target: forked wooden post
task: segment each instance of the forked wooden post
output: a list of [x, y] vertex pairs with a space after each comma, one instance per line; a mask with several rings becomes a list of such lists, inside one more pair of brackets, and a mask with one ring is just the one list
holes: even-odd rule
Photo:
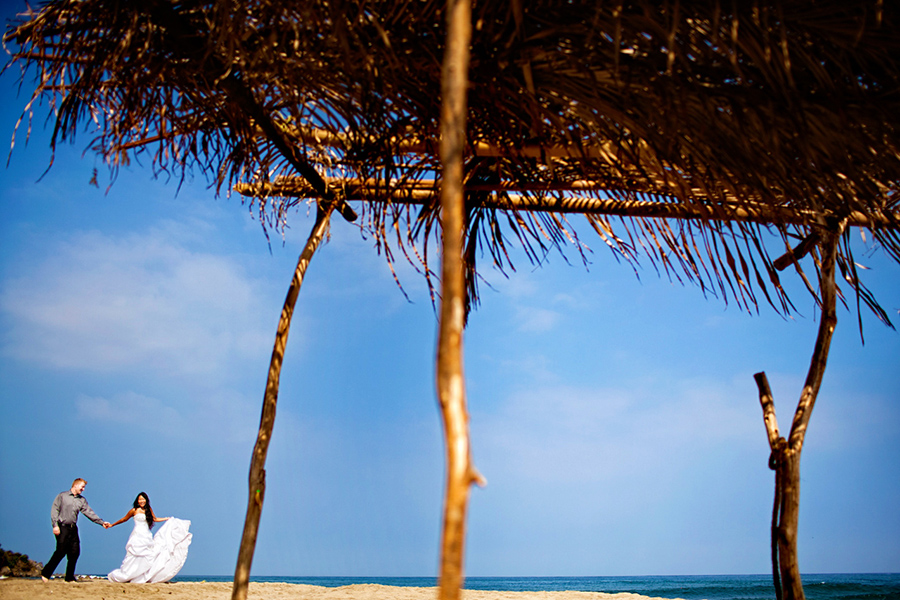
[[805, 600], [800, 573], [797, 552], [797, 537], [799, 517], [800, 479], [800, 459], [806, 431], [825, 371], [831, 341], [837, 321], [836, 308], [835, 266], [839, 238], [843, 229], [841, 225], [823, 233], [819, 242], [820, 258], [819, 274], [821, 302], [820, 326], [807, 377], [793, 420], [790, 434], [787, 440], [779, 435], [772, 393], [764, 371], [755, 375], [771, 453], [768, 465], [776, 472], [775, 499], [772, 526], [772, 550], [773, 574], [777, 600]]
[[440, 151], [442, 166], [441, 211], [443, 233], [442, 239], [441, 304], [437, 359], [436, 387], [444, 426], [447, 468], [443, 521], [439, 586], [439, 600], [458, 600], [463, 582], [463, 562], [467, 503], [471, 483], [479, 478], [471, 463], [463, 367], [463, 333], [465, 325], [463, 251], [464, 217], [463, 160], [466, 124], [466, 93], [468, 82], [469, 44], [471, 37], [471, 8], [469, 0], [449, 0], [447, 4], [447, 42], [442, 71], [442, 94]]
[[249, 477], [249, 499], [233, 583], [232, 600], [247, 600], [250, 572], [255, 548], [265, 491], [265, 463], [275, 419], [281, 369], [295, 304], [310, 260], [324, 237], [335, 205], [329, 204], [325, 208], [317, 207], [316, 221], [298, 261], [281, 313], [270, 363], [258, 435], [252, 456]]

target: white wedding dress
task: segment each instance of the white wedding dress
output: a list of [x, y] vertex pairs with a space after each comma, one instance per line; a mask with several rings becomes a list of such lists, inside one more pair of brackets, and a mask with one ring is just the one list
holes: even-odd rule
[[169, 581], [179, 572], [186, 560], [192, 535], [189, 531], [191, 521], [172, 518], [167, 519], [155, 534], [151, 534], [145, 514], [134, 514], [134, 527], [126, 544], [126, 555], [120, 567], [107, 575], [110, 581], [121, 583], [157, 583]]

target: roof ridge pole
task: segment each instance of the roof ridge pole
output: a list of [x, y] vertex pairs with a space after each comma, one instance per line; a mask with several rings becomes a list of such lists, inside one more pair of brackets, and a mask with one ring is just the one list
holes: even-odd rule
[[836, 225], [820, 226], [820, 238], [817, 245], [819, 252], [820, 312], [820, 325], [808, 373], [787, 440], [779, 434], [772, 394], [764, 371], [755, 375], [771, 452], [768, 465], [776, 473], [775, 499], [771, 526], [773, 575], [777, 600], [805, 600], [800, 572], [797, 549], [800, 485], [800, 461], [802, 448], [810, 417], [823, 379], [832, 338], [837, 322], [835, 269], [839, 239], [846, 225], [845, 221]]
[[441, 301], [436, 366], [436, 386], [444, 428], [446, 452], [446, 482], [443, 513], [439, 584], [439, 600], [457, 600], [461, 597], [466, 514], [470, 484], [481, 479], [471, 462], [463, 367], [463, 332], [465, 325], [465, 289], [462, 254], [463, 250], [464, 214], [463, 160], [465, 148], [469, 50], [471, 35], [471, 0], [448, 0], [446, 45], [441, 74], [441, 128], [440, 153], [442, 172], [441, 200], [442, 241]]
[[250, 571], [255, 549], [265, 490], [265, 463], [274, 425], [280, 380], [280, 374], [295, 304], [309, 263], [327, 231], [335, 204], [330, 202], [323, 208], [321, 204], [317, 207], [316, 219], [305, 246], [299, 258], [283, 307], [278, 326], [268, 374], [258, 435], [252, 455], [249, 476], [249, 498], [233, 583], [231, 600], [246, 600], [248, 595]]

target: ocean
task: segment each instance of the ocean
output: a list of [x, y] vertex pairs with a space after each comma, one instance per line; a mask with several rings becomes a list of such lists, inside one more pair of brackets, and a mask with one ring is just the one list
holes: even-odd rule
[[[692, 600], [774, 600], [775, 596], [771, 575], [711, 575], [703, 576], [538, 577], [467, 577], [465, 583], [465, 589], [503, 591], [583, 591], [612, 593], [629, 592], [646, 596]], [[900, 600], [900, 574], [807, 574], [802, 576], [807, 600]], [[295, 583], [331, 587], [371, 583], [391, 586], [436, 587], [436, 579], [427, 577], [252, 577], [250, 581]], [[205, 577], [179, 576], [173, 581], [231, 581], [231, 577]]]

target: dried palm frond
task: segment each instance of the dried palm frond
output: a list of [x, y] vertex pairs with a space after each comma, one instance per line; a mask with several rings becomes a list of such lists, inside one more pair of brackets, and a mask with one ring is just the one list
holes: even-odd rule
[[[782, 313], [792, 310], [775, 267], [779, 254], [804, 277], [794, 246], [834, 220], [867, 228], [874, 242], [899, 262], [898, 187], [900, 180], [900, 41], [897, 6], [879, 1], [756, 2], [485, 2], [474, 3], [467, 123], [467, 283], [470, 302], [477, 300], [477, 260], [483, 251], [500, 270], [512, 268], [511, 249], [518, 246], [535, 263], [550, 249], [583, 248], [570, 213], [585, 213], [590, 227], [625, 261], [647, 260], [659, 271], [754, 311], [762, 298]], [[400, 252], [432, 280], [429, 247], [438, 233], [440, 74], [444, 45], [444, 2], [426, 1], [148, 0], [137, 4], [102, 0], [55, 0], [11, 26], [4, 39], [23, 74], [33, 76], [35, 97], [46, 96], [57, 113], [53, 141], [70, 139], [83, 129], [92, 136], [91, 147], [115, 170], [135, 153], [150, 153], [154, 169], [182, 177], [188, 169], [201, 168], [220, 191], [239, 185], [267, 225], [281, 227], [300, 197], [338, 205], [349, 220], [355, 216], [345, 203], [352, 200], [389, 261]], [[854, 296], [887, 323], [887, 316], [858, 275], [849, 236], [843, 235], [836, 262]], [[588, 210], [604, 202], [617, 210]], [[770, 250], [773, 231], [783, 242]]]

